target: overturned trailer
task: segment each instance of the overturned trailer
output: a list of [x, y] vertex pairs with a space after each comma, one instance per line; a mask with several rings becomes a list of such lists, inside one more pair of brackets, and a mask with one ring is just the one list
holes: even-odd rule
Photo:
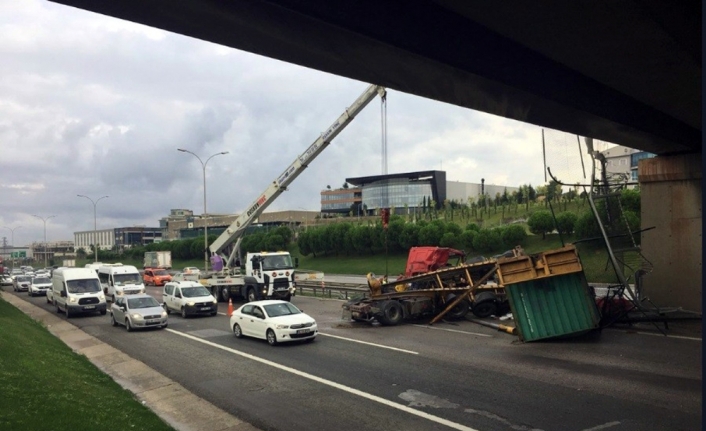
[[378, 321], [382, 325], [390, 326], [398, 324], [404, 320], [443, 315], [450, 320], [463, 318], [472, 309], [488, 315], [495, 313], [505, 302], [505, 295], [503, 287], [494, 282], [498, 262], [494, 259], [485, 259], [478, 262], [463, 264], [405, 278], [399, 281], [385, 283], [382, 278], [378, 279], [372, 274], [368, 274], [369, 294], [362, 298], [355, 298], [343, 304], [343, 319], [364, 322]]

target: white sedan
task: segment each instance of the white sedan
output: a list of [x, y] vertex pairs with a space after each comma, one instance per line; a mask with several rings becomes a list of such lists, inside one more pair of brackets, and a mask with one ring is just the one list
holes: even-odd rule
[[279, 342], [283, 342], [303, 340], [310, 342], [314, 340], [318, 333], [316, 321], [310, 316], [304, 313], [295, 306], [289, 302], [280, 300], [264, 300], [247, 303], [234, 311], [230, 319], [230, 326], [236, 338], [246, 336], [268, 340], [269, 345], [275, 345]]

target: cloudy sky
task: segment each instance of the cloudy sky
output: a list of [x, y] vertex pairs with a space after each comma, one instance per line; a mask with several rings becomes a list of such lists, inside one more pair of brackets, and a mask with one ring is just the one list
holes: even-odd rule
[[[0, 228], [0, 246], [5, 236], [9, 244], [13, 227], [15, 246], [44, 240], [44, 218], [55, 215], [46, 222], [47, 241], [73, 240], [73, 232], [93, 229], [93, 203], [77, 194], [95, 199], [109, 195], [97, 204], [97, 229], [139, 225], [153, 226], [174, 207], [203, 212], [202, 166], [194, 156], [176, 151], [183, 147], [205, 158], [225, 150], [230, 154], [214, 157], [207, 165], [208, 213], [239, 213], [334, 121], [370, 84], [359, 82], [175, 34], [40, 0], [0, 0]], [[448, 180], [513, 186], [544, 184], [541, 128], [511, 120], [394, 91], [388, 91], [388, 173], [444, 169]], [[381, 174], [381, 112], [379, 99], [374, 101], [355, 119], [268, 210], [295, 209], [318, 210], [321, 189], [341, 187], [346, 177]]]

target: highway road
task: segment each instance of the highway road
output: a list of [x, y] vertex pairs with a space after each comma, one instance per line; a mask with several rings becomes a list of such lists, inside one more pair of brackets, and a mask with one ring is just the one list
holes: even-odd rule
[[[352, 431], [371, 430], [586, 431], [701, 430], [702, 416], [702, 342], [692, 337], [660, 337], [609, 328], [594, 336], [556, 342], [520, 343], [516, 337], [468, 322], [440, 323], [430, 327], [422, 321], [388, 328], [341, 320], [341, 301], [296, 296], [292, 302], [317, 319], [321, 333], [314, 343], [270, 346], [263, 340], [235, 339], [228, 327], [227, 304], [219, 304], [220, 315], [185, 319], [170, 314], [168, 329], [127, 333], [123, 327], [111, 327], [108, 316], [77, 316], [69, 320], [78, 327], [171, 378], [204, 399], [263, 430], [329, 430]], [[44, 297], [30, 298], [24, 293], [7, 292], [46, 309], [52, 309]], [[161, 301], [161, 288], [147, 287], [149, 293]]]

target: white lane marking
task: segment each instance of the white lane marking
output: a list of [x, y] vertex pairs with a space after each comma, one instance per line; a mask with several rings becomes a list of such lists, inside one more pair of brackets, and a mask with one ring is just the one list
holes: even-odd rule
[[492, 337], [491, 335], [485, 334], [466, 331], [457, 330], [446, 328], [439, 328], [427, 325], [419, 325], [415, 324], [411, 326], [413, 326], [428, 329], [438, 330], [450, 332], [459, 333], [470, 335], [485, 337]]
[[464, 410], [465, 412], [479, 415], [487, 418], [498, 421], [512, 429], [518, 431], [544, 431], [537, 428], [514, 424], [502, 417], [493, 413], [486, 411], [473, 409], [469, 408]]
[[417, 352], [388, 346], [372, 343], [344, 337], [319, 332], [319, 335], [335, 338], [343, 340], [348, 341], [364, 344], [376, 347], [388, 349], [401, 352], [406, 353], [417, 355], [420, 354]]
[[583, 431], [597, 431], [611, 427], [615, 426], [620, 424], [622, 422], [617, 421], [613, 421], [605, 424], [590, 428], [582, 430]]
[[419, 410], [413, 409], [405, 405], [393, 402], [383, 398], [325, 379], [274, 362], [249, 354], [214, 343], [203, 339], [168, 328], [164, 330], [175, 334], [237, 355], [299, 376], [340, 390], [384, 405], [428, 420], [460, 431], [479, 431], [477, 430]]
[[220, 315], [227, 316], [227, 313], [223, 313], [219, 312], [216, 314]]
[[647, 335], [663, 337], [670, 338], [683, 339], [697, 341], [702, 341], [702, 339], [703, 338], [672, 335], [665, 335], [653, 333], [638, 332], [634, 332], [641, 335]]

